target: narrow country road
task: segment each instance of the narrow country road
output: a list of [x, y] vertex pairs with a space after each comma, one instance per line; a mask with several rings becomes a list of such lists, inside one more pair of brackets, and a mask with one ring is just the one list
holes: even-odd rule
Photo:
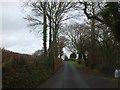
[[48, 80], [45, 83], [40, 86], [40, 88], [118, 88], [118, 82], [114, 80], [109, 80], [105, 78], [101, 77], [95, 76], [85, 73], [82, 72], [72, 65], [69, 61], [65, 61], [63, 66]]

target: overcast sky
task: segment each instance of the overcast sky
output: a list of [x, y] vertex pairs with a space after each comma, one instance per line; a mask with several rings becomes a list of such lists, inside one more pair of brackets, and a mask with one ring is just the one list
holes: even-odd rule
[[[17, 2], [2, 2], [2, 12], [0, 12], [0, 14], [2, 18], [2, 46], [0, 46], [0, 47], [4, 47], [6, 49], [11, 50], [17, 52], [31, 54], [35, 51], [39, 49], [42, 49], [42, 36], [40, 35], [36, 35], [36, 33], [32, 32], [30, 32], [30, 28], [28, 27], [27, 26], [28, 23], [23, 19], [24, 14], [23, 13], [21, 5], [21, 3]], [[1, 34], [0, 36], [1, 38]]]
[[[0, 6], [1, 6], [0, 8], [2, 9], [0, 13], [0, 21], [2, 21], [0, 25], [2, 25], [2, 32], [0, 32], [0, 38], [2, 38], [0, 42], [0, 47], [2, 47], [8, 50], [10, 50], [16, 52], [28, 54], [31, 54], [35, 52], [36, 50], [41, 49], [42, 49], [43, 45], [42, 44], [42, 35], [34, 33], [35, 32], [30, 32], [30, 28], [28, 27], [27, 26], [28, 22], [27, 21], [23, 19], [24, 15], [23, 11], [21, 10], [23, 10], [21, 6], [21, 3], [17, 2], [2, 2]], [[66, 54], [69, 55], [70, 53], [70, 52], [64, 49], [63, 49]]]

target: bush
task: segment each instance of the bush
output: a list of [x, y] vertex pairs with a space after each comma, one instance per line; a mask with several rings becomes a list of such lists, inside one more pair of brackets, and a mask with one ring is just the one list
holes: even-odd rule
[[79, 65], [81, 62], [81, 60], [79, 59], [77, 61]]
[[68, 56], [67, 58], [66, 54], [64, 60], [67, 61], [68, 61]]
[[44, 57], [44, 55], [39, 56], [35, 57], [31, 56], [31, 55], [15, 53], [7, 50], [3, 50], [3, 57], [5, 57], [1, 60], [3, 60], [2, 65], [3, 63], [2, 68], [2, 82], [3, 88], [34, 88], [38, 86], [48, 79], [51, 75], [52, 74], [50, 69], [48, 69], [47, 64], [47, 57]]
[[72, 58], [70, 58], [69, 61], [76, 61], [76, 59]]
[[112, 76], [113, 78], [114, 74], [114, 68], [110, 66], [106, 65], [102, 66], [100, 70], [101, 70], [101, 73], [102, 71], [105, 75], [109, 76]]

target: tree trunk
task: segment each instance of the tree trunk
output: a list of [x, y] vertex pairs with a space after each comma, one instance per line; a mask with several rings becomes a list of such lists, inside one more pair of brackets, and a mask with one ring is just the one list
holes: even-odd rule
[[44, 25], [43, 28], [43, 42], [44, 50], [44, 54], [47, 55], [47, 25], [46, 12], [46, 2], [44, 2], [44, 9], [43, 16], [44, 20], [43, 18]]
[[55, 24], [55, 27], [53, 31], [53, 38], [54, 50], [54, 56], [57, 57], [58, 55], [58, 46], [57, 48], [58, 44], [57, 46], [57, 40], [58, 28], [57, 24], [55, 22], [54, 26]]
[[[49, 49], [51, 47], [52, 41], [52, 22], [51, 18], [52, 17], [47, 17], [49, 18]], [[50, 11], [50, 15], [51, 16], [51, 9]]]

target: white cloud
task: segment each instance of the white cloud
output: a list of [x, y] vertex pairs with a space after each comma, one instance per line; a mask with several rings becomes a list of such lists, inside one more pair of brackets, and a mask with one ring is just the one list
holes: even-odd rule
[[2, 4], [0, 2], [0, 46], [2, 46]]
[[23, 0], [0, 0], [0, 2], [18, 2]]
[[[2, 30], [3, 28], [2, 36], [3, 40], [2, 38], [2, 47], [6, 48], [6, 49], [21, 53], [24, 53], [31, 54], [35, 51], [39, 49], [42, 49], [43, 45], [41, 44], [43, 43], [42, 40], [42, 36], [40, 35], [36, 35], [36, 31], [35, 33], [30, 33], [30, 28], [26, 27], [28, 23], [28, 22], [23, 19], [23, 15], [24, 16], [22, 9], [23, 10], [19, 2], [3, 2], [2, 5]], [[69, 57], [70, 53], [68, 50], [64, 49], [63, 51], [64, 51]], [[48, 46], [48, 41], [47, 43], [47, 48]], [[48, 36], [49, 38], [49, 35]]]
[[38, 36], [34, 36], [37, 34], [33, 33], [30, 33], [30, 28], [26, 27], [27, 25], [26, 21], [23, 19], [23, 15], [24, 15], [21, 10], [22, 10], [22, 7], [20, 7], [20, 3], [12, 2], [8, 2], [6, 3], [2, 3], [2, 12], [3, 10], [2, 15], [3, 15], [2, 22], [2, 30], [3, 28], [2, 35], [2, 47], [7, 48], [5, 49], [11, 50], [17, 52], [31, 54], [35, 51], [42, 48], [42, 38], [39, 34], [39, 39]]

